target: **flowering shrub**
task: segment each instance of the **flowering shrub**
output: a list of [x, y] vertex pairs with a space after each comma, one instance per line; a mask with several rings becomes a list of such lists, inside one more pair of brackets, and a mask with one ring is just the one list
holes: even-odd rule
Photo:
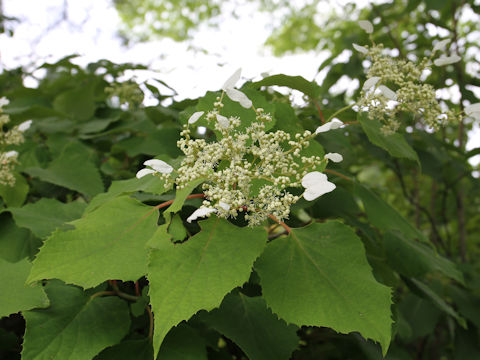
[[[366, 358], [392, 358], [412, 351], [438, 331], [435, 348], [460, 349], [466, 342], [475, 350], [478, 327], [475, 305], [480, 299], [471, 289], [479, 279], [475, 264], [458, 266], [465, 243], [455, 240], [452, 233], [463, 226], [449, 207], [458, 202], [458, 175], [464, 173], [469, 206], [461, 208], [469, 229], [478, 230], [478, 183], [467, 160], [469, 156], [441, 137], [467, 119], [479, 120], [479, 103], [472, 101], [463, 109], [437, 102], [434, 87], [422, 76], [433, 60], [435, 66], [446, 66], [459, 59], [445, 52], [446, 42], [435, 44], [432, 56], [417, 63], [389, 57], [381, 45], [353, 46], [372, 62], [354, 100], [323, 102], [320, 85], [301, 78], [278, 74], [238, 87], [240, 71], [235, 72], [219, 90], [198, 99], [147, 107], [141, 106], [142, 93], [132, 81], [125, 86], [116, 81], [127, 67], [101, 61], [82, 69], [66, 60], [47, 65], [49, 72], [36, 89], [24, 89], [21, 76], [8, 72], [9, 85], [1, 89], [11, 102], [2, 101], [2, 172], [0, 226], [0, 274], [4, 286], [0, 295], [0, 314], [7, 345], [0, 344], [0, 354], [25, 359], [209, 359], [228, 358], [269, 359]], [[301, 106], [291, 106], [289, 97], [271, 89], [272, 84], [302, 91], [309, 100]], [[148, 84], [142, 84], [161, 99], [168, 97]], [[373, 24], [363, 21], [358, 24], [370, 34]], [[473, 239], [468, 250], [475, 254], [479, 242]]]

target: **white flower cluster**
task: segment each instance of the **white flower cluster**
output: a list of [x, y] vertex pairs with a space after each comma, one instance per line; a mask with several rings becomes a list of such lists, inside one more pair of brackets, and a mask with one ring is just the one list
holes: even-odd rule
[[13, 170], [18, 158], [18, 152], [14, 150], [7, 151], [5, 150], [8, 146], [21, 144], [24, 140], [23, 133], [31, 127], [32, 120], [28, 120], [18, 125], [7, 131], [3, 131], [5, 125], [10, 122], [9, 116], [3, 113], [3, 106], [9, 105], [9, 100], [4, 97], [0, 98], [0, 184], [10, 186], [14, 186], [15, 182], [15, 178], [13, 174]]
[[[400, 126], [398, 114], [404, 112], [412, 114], [429, 126], [436, 129], [447, 121], [458, 121], [459, 115], [450, 110], [443, 111], [439, 103], [436, 99], [436, 92], [434, 87], [422, 81], [422, 74], [432, 66], [432, 58], [438, 51], [443, 54], [433, 62], [437, 66], [443, 66], [457, 62], [461, 59], [456, 55], [446, 56], [446, 46], [450, 40], [442, 40], [435, 45], [430, 58], [424, 58], [417, 64], [407, 60], [393, 58], [385, 53], [382, 45], [364, 46], [353, 44], [354, 49], [371, 58], [372, 64], [367, 73], [367, 79], [362, 87], [361, 96], [358, 104], [362, 110], [367, 110], [370, 118], [380, 120], [383, 124], [382, 131], [386, 135], [396, 132]], [[363, 22], [358, 24], [370, 33], [373, 31], [373, 25], [367, 26]]]
[[[337, 162], [344, 160], [340, 154], [330, 153], [324, 156], [305, 156], [303, 150], [309, 146], [310, 142], [316, 134], [340, 127], [343, 123], [337, 120], [322, 125], [313, 134], [309, 131], [292, 136], [284, 131], [266, 132], [266, 124], [273, 120], [262, 108], [254, 109], [249, 97], [233, 87], [240, 77], [239, 70], [224, 84], [222, 95], [217, 98], [210, 113], [196, 112], [192, 114], [181, 133], [182, 137], [177, 144], [185, 155], [179, 169], [175, 170], [159, 160], [149, 160], [143, 164], [150, 167], [138, 171], [137, 177], [161, 173], [164, 178], [168, 177], [173, 170], [175, 178], [169, 177], [171, 183], [175, 182], [177, 189], [181, 189], [197, 179], [202, 179], [205, 199], [201, 208], [197, 209], [187, 220], [189, 222], [214, 213], [223, 218], [234, 217], [243, 212], [250, 226], [260, 225], [269, 215], [280, 221], [289, 217], [291, 205], [298, 201], [300, 197], [289, 192], [290, 188], [306, 188], [303, 197], [309, 201], [335, 189], [335, 185], [328, 180], [326, 175], [316, 170], [330, 161]], [[252, 108], [255, 113], [255, 121], [240, 131], [241, 119], [233, 116], [227, 117], [221, 114], [224, 94], [244, 107]], [[203, 117], [217, 132], [217, 141], [208, 142], [204, 139], [192, 139], [190, 126]]]

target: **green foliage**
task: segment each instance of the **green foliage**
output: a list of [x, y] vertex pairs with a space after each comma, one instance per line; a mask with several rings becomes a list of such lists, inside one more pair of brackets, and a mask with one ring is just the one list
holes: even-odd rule
[[[328, 326], [341, 333], [358, 331], [365, 337], [379, 342], [386, 354], [390, 341], [391, 317], [390, 313], [391, 295], [389, 288], [377, 283], [373, 277], [369, 266], [364, 256], [362, 243], [350, 228], [337, 222], [311, 225], [305, 228], [292, 230], [289, 237], [270, 243], [255, 265], [260, 277], [264, 296], [269, 307], [282, 318], [291, 323], [299, 325]], [[298, 298], [302, 299], [302, 306], [297, 306]]]
[[[318, 27], [313, 8], [297, 9], [276, 40], [281, 52], [315, 46], [331, 49], [331, 55], [318, 69], [327, 74], [321, 84], [298, 77], [279, 74], [243, 86], [241, 91], [273, 117], [266, 133], [282, 130], [294, 137], [296, 133], [312, 132], [333, 115], [348, 125], [316, 136], [302, 155], [323, 157], [327, 153], [342, 153], [344, 161], [318, 167], [337, 188], [312, 202], [302, 199], [293, 205], [288, 219], [280, 227], [272, 218], [255, 227], [248, 227], [242, 210], [235, 218], [220, 219], [213, 212], [207, 220], [188, 222], [188, 217], [203, 204], [205, 179], [201, 178], [179, 189], [156, 176], [134, 177], [147, 159], [158, 157], [177, 169], [184, 158], [176, 145], [183, 127], [194, 112], [210, 110], [220, 92], [208, 92], [204, 97], [178, 102], [150, 85], [143, 84], [161, 103], [146, 107], [139, 102], [143, 94], [133, 81], [125, 88], [118, 80], [126, 70], [146, 68], [139, 65], [99, 61], [83, 68], [72, 63], [72, 56], [41, 67], [47, 72], [34, 89], [23, 86], [24, 72], [20, 69], [0, 73], [0, 90], [11, 102], [2, 109], [15, 126], [31, 118], [33, 122], [23, 144], [9, 148], [19, 152], [15, 187], [0, 187], [0, 276], [4, 285], [0, 294], [0, 358], [27, 359], [253, 359], [339, 359], [478, 358], [479, 327], [480, 182], [468, 160], [479, 153], [477, 149], [464, 150], [472, 120], [448, 124], [435, 134], [407, 114], [399, 115], [401, 126], [395, 135], [383, 136], [378, 123], [358, 114], [355, 107], [342, 112], [358, 94], [330, 93], [330, 88], [344, 75], [363, 83], [364, 70], [361, 58], [354, 52], [346, 64], [337, 57], [354, 42], [366, 45], [368, 36], [359, 30], [356, 16], [375, 20], [374, 41], [400, 47], [398, 56], [428, 56], [433, 42], [441, 38], [426, 30], [426, 23], [445, 29], [465, 60], [454, 66], [435, 68], [427, 82], [441, 89], [449, 78], [460, 88], [460, 105], [447, 98], [444, 104], [461, 112], [463, 101], [478, 102], [469, 85], [478, 86], [478, 79], [465, 68], [478, 45], [465, 37], [479, 26], [459, 16], [461, 9], [479, 7], [466, 0], [462, 6], [451, 1], [397, 1], [361, 10], [346, 7], [352, 21], [334, 18], [324, 27]], [[240, 116], [242, 130], [255, 121], [253, 112], [224, 96], [222, 114]], [[212, 143], [220, 134], [204, 117], [192, 126], [191, 136]], [[179, 27], [203, 1], [173, 4]], [[305, 93], [305, 102], [296, 106], [270, 86], [282, 86]], [[142, 12], [133, 2], [116, 2], [127, 11]], [[284, 6], [289, 2], [262, 0], [262, 6]], [[202, 14], [206, 19], [220, 3], [212, 2]], [[307, 38], [302, 37], [304, 23], [312, 25]], [[209, 128], [203, 136], [194, 131], [197, 125]], [[111, 96], [122, 96], [122, 107], [116, 106]], [[297, 196], [303, 189], [287, 189]]]

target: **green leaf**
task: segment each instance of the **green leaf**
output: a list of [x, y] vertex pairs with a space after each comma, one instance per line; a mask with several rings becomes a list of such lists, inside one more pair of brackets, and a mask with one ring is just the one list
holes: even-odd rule
[[95, 111], [94, 90], [95, 83], [91, 80], [89, 83], [81, 85], [73, 89], [63, 92], [54, 99], [53, 104], [53, 108], [57, 111], [67, 114], [77, 120], [83, 121], [87, 120], [93, 116]]
[[252, 86], [258, 87], [265, 86], [271, 86], [275, 85], [280, 86], [285, 86], [302, 92], [306, 95], [313, 99], [317, 98], [320, 94], [320, 88], [315, 82], [311, 82], [300, 76], [290, 76], [282, 74], [279, 74], [266, 77], [259, 81], [252, 83]]
[[316, 223], [300, 229], [293, 229], [288, 237], [276, 239], [268, 244], [266, 249], [255, 265], [261, 280], [263, 295], [272, 311], [290, 323], [300, 325], [326, 326], [342, 333], [357, 331], [363, 336], [379, 342], [386, 354], [391, 338], [391, 289], [376, 282], [366, 258], [362, 242], [355, 234], [351, 228], [336, 221], [329, 221], [322, 224]]
[[26, 320], [26, 331], [23, 345], [22, 360], [60, 359], [77, 360], [90, 360], [103, 349], [119, 342], [128, 332], [130, 325], [129, 311], [126, 302], [116, 297], [96, 297], [92, 299], [85, 295], [81, 289], [71, 286], [67, 286], [57, 281], [47, 283], [46, 291], [51, 302], [49, 309], [28, 311], [23, 314]]
[[201, 319], [209, 325], [236, 343], [243, 350], [250, 360], [289, 360], [291, 354], [298, 345], [299, 340], [296, 334], [297, 327], [292, 325], [288, 325], [272, 313], [267, 307], [264, 299], [260, 297], [248, 297], [240, 293], [231, 293], [225, 297], [219, 309], [216, 309], [209, 313], [204, 315]]
[[64, 223], [77, 219], [81, 217], [86, 206], [85, 203], [78, 202], [63, 203], [55, 199], [43, 198], [34, 203], [30, 203], [20, 208], [9, 208], [5, 211], [10, 211], [16, 223], [20, 227], [26, 228], [32, 231], [37, 236], [40, 238], [48, 237], [56, 228], [67, 228]]
[[159, 195], [164, 193], [168, 190], [165, 186], [165, 182], [156, 176], [145, 176], [139, 179], [135, 178], [124, 180], [113, 181], [106, 193], [99, 194], [92, 199], [85, 212], [93, 211], [101, 205], [120, 195], [127, 194], [139, 191], [156, 194]]
[[413, 278], [409, 279], [404, 277], [402, 277], [406, 284], [417, 294], [422, 297], [431, 301], [437, 308], [456, 319], [461, 326], [466, 329], [467, 327], [465, 319], [460, 316], [454, 309], [433, 290], [429, 286], [418, 280]]
[[27, 182], [24, 177], [19, 174], [15, 174], [15, 182], [14, 187], [0, 184], [0, 196], [4, 201], [7, 206], [12, 207], [18, 207], [23, 205], [29, 191], [29, 187]]
[[415, 295], [409, 292], [403, 300], [398, 303], [398, 307], [410, 326], [410, 332], [411, 332], [407, 338], [408, 341], [433, 333], [436, 325], [440, 319], [442, 313], [436, 306], [432, 306], [431, 302]]
[[37, 177], [44, 181], [52, 183], [69, 189], [74, 190], [91, 197], [98, 193], [103, 192], [104, 186], [98, 170], [94, 163], [90, 159], [90, 155], [88, 151], [83, 145], [76, 143], [72, 143], [64, 148], [61, 154], [51, 162], [46, 169], [34, 167], [25, 169], [25, 172], [32, 176]]
[[207, 360], [206, 344], [204, 339], [192, 328], [185, 324], [181, 324], [171, 329], [171, 330], [166, 336], [164, 341], [160, 349], [157, 359], [162, 360]]
[[115, 145], [117, 147], [125, 151], [129, 157], [133, 157], [142, 154], [154, 156], [161, 154], [165, 154], [175, 158], [182, 153], [177, 146], [177, 140], [179, 140], [179, 130], [176, 128], [166, 128], [164, 129], [156, 130], [155, 132], [149, 133], [145, 136], [136, 136], [125, 140]]
[[370, 120], [366, 112], [361, 112], [358, 116], [358, 120], [371, 143], [380, 147], [387, 151], [391, 156], [399, 158], [404, 158], [415, 161], [420, 165], [420, 162], [418, 156], [411, 146], [407, 142], [402, 134], [396, 133], [389, 135], [384, 135], [381, 131], [382, 124], [377, 120]]
[[189, 183], [181, 189], [176, 191], [174, 202], [162, 213], [168, 223], [170, 222], [170, 214], [173, 214], [181, 210], [187, 198], [196, 187], [206, 180], [203, 178], [199, 178]]
[[150, 284], [149, 294], [155, 318], [154, 347], [156, 354], [161, 343], [168, 331], [183, 320], [187, 320], [198, 311], [203, 309], [210, 310], [220, 305], [224, 296], [234, 288], [241, 285], [248, 280], [253, 263], [262, 251], [266, 242], [266, 232], [261, 228], [236, 227], [227, 221], [213, 216], [209, 220], [198, 222], [202, 230], [184, 243], [174, 244], [166, 239], [158, 244], [158, 248], [151, 251], [147, 278]]
[[153, 348], [151, 344], [148, 339], [134, 340], [127, 340], [120, 343], [112, 347], [106, 349], [96, 356], [93, 360], [117, 360], [121, 359], [142, 360], [153, 360]]
[[10, 262], [17, 262], [26, 257], [32, 257], [41, 245], [41, 240], [33, 236], [33, 234], [28, 230], [17, 226], [9, 214], [4, 214], [0, 216], [0, 227], [1, 231], [0, 242], [0, 257]]
[[169, 232], [172, 236], [173, 241], [180, 241], [184, 240], [187, 236], [187, 232], [180, 216], [178, 214], [173, 217], [171, 222], [168, 228], [168, 234]]
[[48, 307], [49, 301], [41, 285], [37, 284], [31, 286], [24, 284], [31, 269], [31, 263], [25, 259], [15, 263], [9, 263], [0, 258], [0, 281], [2, 285], [2, 290], [0, 293], [0, 318], [15, 313], [39, 307]]
[[429, 272], [438, 271], [451, 278], [456, 280], [461, 283], [464, 283], [463, 274], [459, 271], [454, 263], [440, 255], [435, 253], [433, 249], [422, 243], [417, 242], [413, 240], [407, 239], [398, 231], [388, 231], [384, 237], [384, 245], [389, 264], [396, 270], [403, 275], [410, 277], [416, 277]]
[[119, 279], [125, 281], [131, 281], [136, 280], [146, 274], [147, 252], [145, 245], [156, 229], [158, 213], [152, 208], [124, 195], [114, 199], [78, 220], [71, 222], [75, 229], [63, 232], [57, 231], [46, 240], [37, 257], [34, 261], [34, 265], [28, 281], [57, 278], [69, 283], [79, 285], [85, 288], [93, 287], [108, 279]]
[[356, 182], [354, 192], [362, 200], [369, 222], [379, 229], [384, 231], [397, 230], [410, 239], [417, 239], [425, 243], [429, 243], [428, 239], [407, 220], [405, 218], [386, 202], [366, 187]]

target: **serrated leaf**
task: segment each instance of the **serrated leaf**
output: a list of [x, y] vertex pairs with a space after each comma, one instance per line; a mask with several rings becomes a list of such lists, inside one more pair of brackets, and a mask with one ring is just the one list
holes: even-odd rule
[[32, 282], [37, 280], [57, 278], [69, 283], [79, 285], [85, 288], [93, 287], [108, 279], [117, 279], [125, 281], [134, 281], [146, 274], [147, 250], [144, 245], [156, 230], [158, 213], [152, 208], [126, 196], [113, 199], [81, 219], [71, 222], [75, 229], [63, 232], [58, 231], [46, 240], [35, 260], [33, 268], [28, 281]]
[[173, 214], [181, 210], [187, 198], [196, 187], [205, 181], [202, 177], [189, 183], [181, 189], [176, 191], [175, 198], [173, 202], [163, 213], [163, 215], [167, 223], [170, 223], [171, 218], [171, 214]]
[[368, 219], [373, 225], [383, 231], [398, 230], [404, 235], [411, 239], [417, 239], [425, 243], [429, 243], [428, 239], [397, 211], [381, 198], [363, 185], [356, 183], [354, 191], [356, 195], [360, 197], [364, 205]]
[[29, 187], [24, 177], [19, 174], [14, 174], [15, 178], [15, 182], [14, 186], [9, 186], [0, 184], [0, 196], [8, 207], [17, 207], [21, 206], [24, 202], [26, 198], [29, 191]]
[[151, 251], [147, 277], [150, 284], [149, 294], [155, 318], [154, 347], [156, 354], [168, 330], [183, 320], [187, 320], [199, 310], [210, 310], [220, 305], [224, 296], [234, 288], [241, 285], [248, 280], [253, 263], [262, 251], [266, 242], [266, 232], [260, 228], [239, 228], [224, 220], [212, 216], [209, 220], [198, 222], [202, 230], [187, 241], [176, 245], [167, 240], [157, 244], [158, 248]]
[[220, 307], [201, 317], [206, 323], [236, 343], [243, 350], [250, 360], [288, 360], [295, 349], [298, 345], [299, 340], [296, 334], [297, 327], [292, 325], [288, 325], [271, 312], [267, 307], [264, 299], [260, 297], [248, 297], [240, 293], [231, 293], [225, 297]]
[[446, 258], [438, 254], [431, 248], [424, 244], [412, 240], [406, 239], [399, 231], [388, 231], [384, 237], [384, 246], [388, 261], [392, 267], [403, 275], [411, 277], [416, 277], [432, 271], [438, 271], [451, 278], [456, 280], [461, 283], [464, 283], [463, 274], [457, 269], [455, 264]]
[[255, 265], [261, 281], [263, 295], [269, 307], [281, 318], [298, 325], [326, 326], [342, 333], [357, 331], [363, 336], [379, 342], [386, 354], [391, 338], [391, 289], [376, 282], [366, 258], [362, 242], [349, 227], [334, 220], [321, 224], [316, 223], [300, 229], [293, 229], [288, 237], [277, 239], [268, 244], [266, 249]]
[[306, 95], [313, 99], [317, 98], [319, 96], [321, 89], [315, 82], [311, 82], [300, 76], [290, 76], [282, 74], [277, 74], [266, 77], [259, 81], [252, 83], [252, 86], [256, 87], [277, 85], [278, 86], [285, 86], [302, 92]]
[[17, 262], [26, 257], [32, 257], [37, 250], [42, 245], [41, 240], [33, 236], [33, 234], [28, 230], [17, 226], [9, 214], [4, 214], [0, 216], [0, 227], [1, 231], [0, 242], [0, 257], [10, 262]]
[[172, 219], [172, 220], [168, 228], [168, 233], [172, 235], [173, 242], [174, 241], [180, 241], [184, 240], [187, 236], [187, 232], [181, 218], [177, 213]]
[[23, 170], [30, 175], [39, 178], [43, 181], [64, 187], [81, 193], [91, 197], [98, 193], [103, 192], [104, 186], [98, 170], [94, 163], [90, 159], [90, 155], [83, 145], [76, 143], [72, 143], [64, 148], [61, 154], [51, 162], [46, 169], [35, 167], [28, 168]]
[[396, 133], [389, 135], [384, 135], [381, 131], [382, 124], [377, 120], [371, 120], [365, 112], [361, 112], [358, 116], [358, 120], [371, 143], [385, 149], [391, 156], [399, 158], [405, 158], [417, 162], [420, 166], [420, 162], [417, 154], [411, 146], [407, 142], [402, 134]]
[[157, 177], [155, 176], [145, 176], [139, 179], [135, 178], [124, 180], [113, 181], [106, 193], [99, 194], [92, 199], [85, 212], [91, 212], [103, 204], [120, 195], [141, 191], [156, 194], [162, 194], [168, 190], [165, 186], [165, 182]]
[[36, 284], [33, 286], [24, 284], [31, 269], [31, 263], [25, 259], [15, 263], [10, 263], [0, 258], [0, 281], [2, 285], [2, 290], [0, 293], [0, 318], [18, 312], [40, 307], [48, 307], [49, 301], [41, 285]]
[[30, 203], [20, 208], [9, 208], [7, 209], [12, 215], [16, 223], [20, 227], [27, 228], [40, 238], [48, 237], [56, 228], [66, 228], [65, 223], [80, 218], [83, 212], [86, 207], [86, 203], [77, 202], [63, 203], [55, 199], [43, 198], [34, 203]]
[[81, 289], [71, 286], [67, 286], [57, 281], [47, 283], [46, 291], [51, 302], [49, 309], [28, 311], [23, 314], [26, 320], [26, 331], [23, 345], [22, 360], [44, 360], [51, 359], [74, 360], [90, 360], [103, 349], [120, 341], [128, 332], [130, 325], [129, 311], [126, 302], [116, 297], [98, 297], [91, 299], [83, 293]]

